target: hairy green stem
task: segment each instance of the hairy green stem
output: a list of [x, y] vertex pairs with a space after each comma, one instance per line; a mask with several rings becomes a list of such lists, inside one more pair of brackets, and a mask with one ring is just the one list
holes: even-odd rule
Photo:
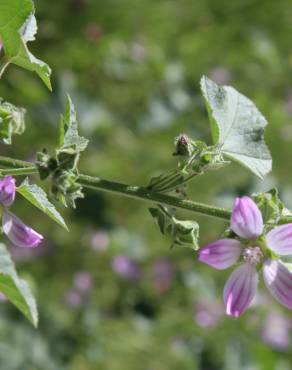
[[[220, 218], [229, 221], [231, 212], [226, 209], [212, 206], [201, 203], [183, 199], [153, 191], [150, 190], [145, 187], [133, 186], [116, 182], [105, 180], [97, 177], [93, 177], [81, 174], [79, 174], [78, 182], [84, 187], [100, 191], [115, 193], [120, 195], [155, 203], [162, 204], [173, 207], [183, 209], [210, 216]], [[24, 175], [34, 174], [38, 172], [37, 167], [30, 162], [13, 159], [8, 157], [0, 156], [0, 165], [1, 165], [10, 169], [0, 170], [0, 174], [19, 176]]]
[[38, 173], [38, 169], [34, 166], [30, 166], [32, 167], [19, 168], [5, 169], [0, 169], [0, 175], [9, 175], [13, 176], [24, 175], [29, 175]]
[[[223, 208], [183, 199], [147, 189], [147, 187], [133, 186], [86, 175], [80, 173], [78, 180], [79, 183], [84, 187], [99, 191], [114, 193], [132, 198], [173, 207], [187, 210], [208, 216], [219, 218], [228, 221], [230, 220], [231, 212], [230, 210]], [[0, 169], [0, 175], [11, 175], [16, 176], [34, 174], [38, 172], [37, 167], [30, 162], [13, 159], [8, 157], [0, 156], [0, 165], [10, 168], [6, 169]], [[281, 223], [287, 223], [292, 222], [292, 217], [286, 217], [281, 220]]]
[[188, 200], [180, 199], [176, 197], [156, 192], [151, 192], [144, 187], [132, 186], [85, 175], [80, 175], [78, 181], [82, 186], [96, 190], [102, 190], [102, 191], [115, 193], [133, 198], [165, 205], [183, 209], [210, 216], [228, 220], [230, 219], [231, 212], [226, 209], [212, 206]]
[[10, 157], [0, 156], [0, 165], [5, 166], [3, 167], [16, 168], [32, 167], [36, 168], [35, 164], [30, 162], [11, 158]]

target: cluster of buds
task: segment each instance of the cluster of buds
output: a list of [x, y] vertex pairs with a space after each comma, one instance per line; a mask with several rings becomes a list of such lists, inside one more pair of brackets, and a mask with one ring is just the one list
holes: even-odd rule
[[75, 209], [75, 200], [79, 198], [83, 198], [82, 187], [77, 181], [78, 177], [77, 165], [79, 160], [79, 153], [72, 148], [58, 149], [55, 157], [51, 157], [45, 150], [43, 152], [39, 152], [37, 156], [38, 161], [37, 163], [41, 180], [43, 180], [50, 177], [52, 182], [51, 191], [57, 199], [61, 201], [66, 207], [67, 203]]
[[194, 141], [185, 134], [180, 134], [175, 140], [175, 150], [174, 155], [182, 157], [181, 158], [180, 168], [185, 172], [194, 171], [198, 173], [202, 173], [209, 169], [217, 169], [229, 163], [224, 160], [223, 156], [219, 147], [215, 146], [207, 146], [205, 142], [199, 141]]
[[38, 233], [30, 227], [24, 224], [19, 218], [9, 211], [9, 207], [11, 206], [15, 199], [16, 189], [15, 179], [11, 176], [7, 176], [0, 180], [0, 202], [3, 207], [2, 224], [3, 231], [10, 241], [15, 245], [19, 247], [30, 248], [37, 247], [41, 243], [43, 239], [42, 235]]

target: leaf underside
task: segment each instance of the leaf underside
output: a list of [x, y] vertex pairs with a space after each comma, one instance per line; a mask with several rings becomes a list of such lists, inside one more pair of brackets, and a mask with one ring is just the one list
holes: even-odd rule
[[203, 75], [201, 82], [201, 88], [206, 104], [210, 120], [214, 143], [220, 148], [225, 156], [238, 162], [246, 167], [256, 175], [262, 179], [265, 175], [271, 171], [272, 165], [272, 161], [270, 153], [264, 141], [264, 131], [267, 121], [257, 108], [252, 101], [229, 86], [220, 86]]

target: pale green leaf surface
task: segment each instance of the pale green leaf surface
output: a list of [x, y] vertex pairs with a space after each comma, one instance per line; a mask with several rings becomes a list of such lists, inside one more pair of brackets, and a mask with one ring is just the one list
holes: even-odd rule
[[19, 278], [15, 269], [14, 265], [8, 252], [5, 246], [0, 243], [0, 290], [25, 316], [32, 322], [34, 326], [37, 326], [38, 320], [38, 315], [36, 303], [34, 298], [27, 283], [23, 280]]
[[29, 41], [34, 41], [37, 29], [36, 20], [34, 16], [34, 6], [32, 0], [0, 0], [0, 38], [4, 46], [6, 62], [13, 63], [28, 70], [36, 72], [50, 90], [51, 90], [50, 76], [51, 70], [47, 64], [33, 56], [29, 51], [26, 44]]
[[85, 150], [88, 144], [88, 140], [86, 138], [79, 136], [78, 129], [78, 123], [74, 106], [71, 99], [69, 95], [67, 97], [65, 113], [61, 120], [60, 143], [63, 148], [68, 148], [74, 146], [76, 151], [80, 152]]
[[30, 184], [27, 179], [17, 188], [17, 192], [21, 194], [25, 198], [35, 206], [45, 213], [48, 216], [68, 231], [68, 228], [63, 218], [53, 205], [48, 199], [46, 194], [43, 189], [35, 184]]
[[259, 177], [262, 178], [271, 170], [272, 164], [272, 160], [268, 149], [264, 141], [264, 129], [267, 124], [266, 120], [251, 100], [239, 93], [233, 88], [229, 86], [220, 86], [203, 75], [201, 82], [201, 87], [206, 103], [210, 119], [214, 142], [220, 147], [222, 151], [227, 157], [239, 162], [250, 170]]

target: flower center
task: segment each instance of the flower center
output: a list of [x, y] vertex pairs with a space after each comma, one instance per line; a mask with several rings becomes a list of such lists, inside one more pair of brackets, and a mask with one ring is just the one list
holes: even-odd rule
[[264, 256], [260, 248], [261, 247], [256, 246], [254, 247], [248, 247], [244, 249], [243, 254], [243, 260], [253, 265], [256, 265], [261, 262]]

